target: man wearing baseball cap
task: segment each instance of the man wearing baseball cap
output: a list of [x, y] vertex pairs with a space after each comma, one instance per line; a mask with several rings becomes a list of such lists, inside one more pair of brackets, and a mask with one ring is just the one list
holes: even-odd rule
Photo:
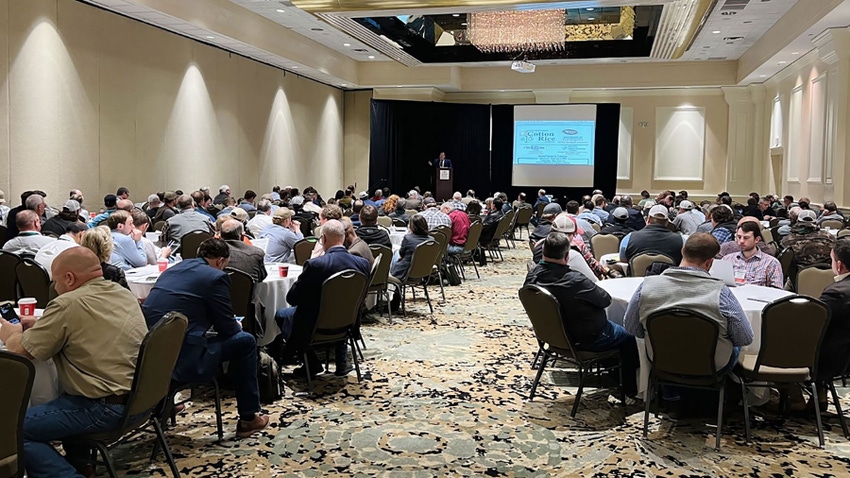
[[627, 235], [635, 231], [628, 223], [629, 217], [629, 213], [627, 209], [623, 207], [616, 207], [609, 215], [609, 220], [614, 222], [607, 223], [601, 228], [600, 233], [605, 234], [616, 234]]
[[69, 199], [65, 203], [61, 212], [43, 223], [41, 227], [42, 234], [46, 233], [50, 233], [54, 234], [58, 237], [64, 235], [67, 227], [72, 224], [81, 222], [79, 215], [81, 207], [79, 201]]
[[835, 243], [835, 239], [830, 233], [820, 230], [817, 224], [817, 216], [815, 212], [807, 209], [799, 210], [796, 222], [791, 227], [791, 232], [780, 242], [783, 247], [790, 247], [794, 253], [794, 258], [799, 268], [805, 267], [817, 264], [831, 264], [831, 251]]
[[668, 208], [663, 205], [655, 205], [649, 211], [646, 227], [627, 236], [621, 241], [620, 252], [620, 260], [627, 261], [640, 254], [647, 253], [663, 254], [669, 257], [677, 264], [681, 263], [683, 242], [682, 236], [668, 229]]
[[701, 224], [705, 221], [705, 217], [699, 211], [694, 209], [694, 204], [687, 200], [682, 200], [679, 205], [679, 213], [676, 217], [673, 223], [677, 230], [688, 235], [695, 233], [700, 224]]

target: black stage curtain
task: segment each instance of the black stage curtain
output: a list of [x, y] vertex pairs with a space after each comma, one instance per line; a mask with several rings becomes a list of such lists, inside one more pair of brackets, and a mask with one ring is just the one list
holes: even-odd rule
[[415, 186], [419, 186], [423, 192], [427, 190], [434, 192], [436, 169], [428, 165], [428, 161], [438, 157], [441, 151], [445, 152], [447, 158], [452, 160], [454, 171], [454, 189], [464, 194], [470, 188], [476, 191], [486, 191], [490, 189], [489, 165], [490, 105], [480, 105], [379, 100], [371, 100], [371, 132], [369, 188], [371, 193], [377, 188], [387, 186], [394, 192], [402, 196]]
[[[465, 194], [467, 189], [475, 190], [479, 198], [485, 198], [498, 191], [506, 193], [512, 202], [520, 192], [525, 192], [530, 202], [534, 203], [537, 189], [511, 186], [513, 146], [513, 105], [483, 105], [382, 100], [371, 100], [370, 194], [377, 188], [387, 186], [401, 196], [417, 184], [423, 190], [433, 190], [435, 182], [435, 169], [426, 164], [443, 150], [452, 161], [455, 174], [454, 189]], [[620, 104], [597, 104], [596, 156], [593, 188], [568, 188], [548, 187], [544, 188], [563, 204], [564, 198], [577, 199], [595, 189], [601, 189], [609, 197], [613, 196], [616, 188], [616, 178]], [[492, 154], [490, 150], [491, 110], [492, 114]]]

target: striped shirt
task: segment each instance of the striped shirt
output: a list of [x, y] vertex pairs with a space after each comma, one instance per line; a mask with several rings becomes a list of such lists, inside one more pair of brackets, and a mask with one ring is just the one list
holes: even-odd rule
[[755, 254], [748, 259], [744, 258], [743, 252], [736, 252], [723, 256], [722, 260], [732, 262], [734, 270], [742, 269], [746, 271], [745, 282], [748, 284], [771, 287], [782, 289], [784, 283], [782, 269], [780, 262], [775, 258], [763, 252], [757, 248]]

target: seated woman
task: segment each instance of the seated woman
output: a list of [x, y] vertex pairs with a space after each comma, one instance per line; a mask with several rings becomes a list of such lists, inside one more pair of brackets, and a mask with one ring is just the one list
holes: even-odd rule
[[[395, 221], [402, 221], [409, 224], [410, 216], [406, 212], [406, 200], [400, 197], [396, 202], [395, 207], [395, 211], [386, 214]], [[384, 206], [386, 209], [386, 204], [390, 202], [390, 201], [395, 195], [389, 197], [390, 198]]]
[[395, 278], [401, 280], [407, 276], [415, 249], [419, 244], [435, 240], [427, 234], [429, 231], [426, 219], [420, 214], [416, 214], [409, 222], [409, 233], [405, 235], [397, 255], [394, 255], [390, 273]]
[[395, 212], [398, 203], [400, 199], [398, 195], [393, 194], [389, 196], [379, 208], [379, 216], [389, 216]]
[[80, 245], [89, 249], [97, 256], [100, 261], [104, 279], [112, 281], [117, 283], [125, 288], [129, 289], [124, 272], [120, 267], [113, 265], [108, 262], [113, 251], [114, 245], [110, 229], [106, 226], [99, 226], [88, 230], [83, 235]]

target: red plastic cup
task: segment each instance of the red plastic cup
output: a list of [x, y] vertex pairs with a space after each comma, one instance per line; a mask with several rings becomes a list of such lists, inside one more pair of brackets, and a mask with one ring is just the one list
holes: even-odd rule
[[279, 266], [279, 276], [282, 277], [286, 277], [288, 276], [288, 272], [289, 266], [284, 264]]
[[167, 270], [168, 264], [168, 260], [164, 258], [160, 258], [157, 262], [158, 269], [160, 273], [164, 272]]
[[20, 313], [21, 316], [28, 316], [30, 317], [35, 315], [35, 311], [37, 303], [37, 300], [34, 298], [21, 298], [18, 302]]

